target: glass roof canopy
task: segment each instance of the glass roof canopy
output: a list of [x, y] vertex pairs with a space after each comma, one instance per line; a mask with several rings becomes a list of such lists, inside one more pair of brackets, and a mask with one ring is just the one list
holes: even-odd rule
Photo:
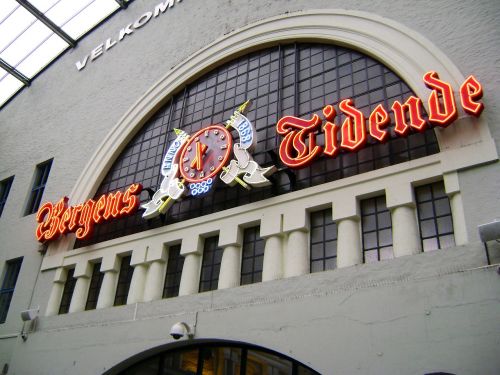
[[132, 0], [0, 0], [0, 110], [18, 92], [30, 84], [33, 79], [49, 64], [69, 48], [75, 47], [79, 39], [105, 19], [119, 9], [124, 9]]

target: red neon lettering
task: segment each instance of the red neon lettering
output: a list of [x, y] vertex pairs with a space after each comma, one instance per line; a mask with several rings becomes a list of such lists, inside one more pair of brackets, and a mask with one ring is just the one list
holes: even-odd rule
[[74, 232], [76, 229], [80, 219], [80, 215], [83, 208], [82, 204], [79, 205], [70, 207], [72, 208], [72, 212], [70, 222], [68, 228], [70, 232]]
[[[412, 128], [420, 132], [425, 130], [426, 122], [422, 117], [421, 108], [422, 103], [420, 99], [414, 96], [410, 96], [403, 105], [398, 101], [394, 102], [391, 108], [394, 113], [395, 121], [396, 125], [394, 131], [401, 136], [406, 136], [409, 132], [411, 127]], [[407, 123], [407, 113], [409, 113], [409, 117], [410, 123]]]
[[[284, 164], [292, 168], [298, 168], [309, 163], [322, 152], [322, 148], [316, 144], [316, 137], [315, 133], [316, 129], [321, 123], [319, 116], [315, 114], [310, 120], [305, 120], [291, 116], [286, 116], [279, 120], [277, 124], [277, 133], [286, 136], [280, 145], [279, 153]], [[309, 138], [309, 145], [306, 144], [306, 138]], [[298, 131], [293, 129], [299, 129]]]
[[423, 79], [426, 86], [432, 89], [428, 102], [429, 108], [429, 122], [434, 125], [445, 127], [452, 123], [457, 118], [458, 114], [452, 89], [450, 84], [440, 80], [437, 72], [431, 71], [424, 75]]
[[64, 197], [56, 204], [49, 202], [42, 205], [38, 211], [36, 219], [38, 223], [35, 234], [38, 241], [43, 242], [57, 239], [61, 234], [65, 234], [69, 232], [75, 232], [77, 238], [82, 239], [86, 238], [92, 234], [95, 225], [111, 218], [118, 218], [133, 213], [139, 206], [139, 199], [137, 195], [142, 191], [142, 184], [132, 184], [124, 194], [119, 192], [101, 196], [97, 201], [90, 199], [86, 202], [75, 206], [67, 207], [68, 198]]
[[96, 224], [103, 222], [104, 218], [103, 214], [106, 207], [106, 196], [102, 195], [97, 201], [95, 205], [95, 208], [93, 214], [93, 219]]
[[380, 103], [371, 113], [369, 119], [369, 127], [370, 135], [374, 138], [381, 142], [385, 142], [389, 136], [389, 132], [385, 129], [390, 122], [390, 118], [387, 112]]
[[[363, 113], [355, 107], [352, 99], [346, 99], [340, 102], [339, 109], [347, 116], [340, 128], [333, 121], [336, 116], [335, 108], [331, 105], [324, 106], [323, 111], [326, 121], [323, 127], [325, 142], [323, 153], [334, 158], [343, 149], [350, 151], [357, 151], [366, 144], [367, 140], [366, 120]], [[280, 158], [285, 165], [296, 168], [303, 166], [310, 162], [321, 153], [321, 146], [316, 145], [316, 127], [322, 123], [317, 114], [309, 120], [304, 120], [291, 116], [284, 117], [277, 122], [277, 133], [285, 136], [280, 145]], [[458, 114], [451, 85], [441, 80], [436, 72], [430, 71], [424, 75], [423, 79], [426, 86], [432, 89], [429, 99], [429, 124], [445, 127], [457, 118]], [[412, 129], [420, 132], [425, 130], [428, 124], [424, 118], [422, 100], [414, 96], [410, 96], [405, 102], [395, 101], [391, 107], [394, 114], [395, 127], [394, 131], [395, 135], [403, 137], [408, 135]], [[484, 108], [484, 104], [477, 101], [482, 99], [483, 91], [481, 84], [473, 76], [469, 76], [460, 87], [460, 94], [462, 106], [466, 112], [474, 116], [479, 116]], [[385, 142], [390, 136], [391, 132], [387, 128], [390, 123], [390, 117], [384, 106], [380, 104], [370, 113], [368, 126], [370, 136], [380, 142]], [[340, 145], [338, 135], [341, 130]], [[309, 146], [305, 141], [309, 136]]]
[[328, 105], [323, 108], [323, 113], [325, 117], [328, 121], [324, 124], [323, 128], [325, 136], [325, 147], [323, 152], [328, 155], [332, 157], [336, 156], [340, 152], [340, 148], [338, 144], [338, 132], [341, 128], [332, 122], [336, 115], [336, 111], [332, 105]]
[[341, 147], [353, 151], [358, 150], [366, 144], [366, 131], [365, 118], [362, 112], [354, 107], [354, 103], [352, 99], [346, 99], [340, 102], [339, 107], [342, 112], [348, 116], [344, 121], [342, 125], [342, 134]]
[[72, 207], [68, 207], [64, 212], [62, 215], [61, 220], [59, 226], [59, 231], [61, 234], [65, 234], [69, 232], [69, 223], [71, 219], [72, 215], [73, 208]]
[[127, 215], [135, 211], [139, 207], [140, 201], [138, 195], [142, 190], [142, 185], [138, 184], [133, 184], [128, 188], [123, 196], [122, 203], [123, 201], [124, 207], [120, 210], [120, 215], [123, 216]]
[[94, 223], [92, 215], [93, 215], [94, 207], [96, 202], [90, 198], [83, 206], [80, 217], [79, 223], [80, 227], [76, 230], [75, 235], [76, 233], [76, 238], [81, 239], [85, 238], [91, 234], [93, 230], [93, 225]]
[[484, 103], [479, 103], [476, 101], [481, 99], [483, 95], [483, 90], [482, 86], [475, 77], [471, 75], [463, 83], [460, 88], [460, 97], [462, 106], [465, 112], [471, 115], [478, 117], [482, 112], [484, 108]]
[[45, 234], [49, 229], [49, 224], [52, 216], [53, 208], [53, 204], [50, 202], [45, 202], [39, 209], [37, 213], [36, 220], [39, 223], [36, 230], [36, 237], [39, 242], [45, 242]]

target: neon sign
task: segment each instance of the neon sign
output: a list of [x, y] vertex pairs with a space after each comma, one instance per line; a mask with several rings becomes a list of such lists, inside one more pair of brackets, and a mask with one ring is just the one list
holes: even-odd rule
[[67, 207], [68, 197], [64, 197], [55, 204], [48, 202], [42, 205], [39, 209], [37, 213], [36, 219], [39, 224], [36, 229], [36, 237], [39, 242], [45, 242], [57, 239], [60, 236], [69, 233], [74, 232], [77, 239], [84, 239], [89, 237], [93, 234], [94, 225], [129, 215], [135, 212], [139, 206], [139, 199], [138, 195], [142, 190], [142, 184], [133, 184], [123, 193], [120, 191], [103, 195], [97, 200], [89, 199], [83, 204]]
[[[369, 136], [381, 143], [387, 141], [390, 134], [387, 128], [391, 121], [388, 111], [380, 104], [372, 111], [368, 118], [368, 125], [364, 114], [355, 107], [353, 99], [345, 99], [340, 102], [338, 106], [340, 110], [346, 117], [341, 126], [333, 123], [337, 113], [333, 105], [326, 105], [322, 111], [326, 121], [322, 128], [325, 140], [323, 147], [316, 144], [316, 134], [323, 122], [317, 114], [313, 115], [311, 119], [306, 120], [292, 116], [286, 116], [280, 119], [276, 126], [277, 132], [284, 137], [280, 145], [279, 152], [281, 161], [289, 167], [294, 168], [304, 167], [323, 154], [334, 158], [342, 150], [353, 152], [358, 151], [366, 145]], [[397, 136], [404, 137], [408, 136], [411, 130], [422, 132], [426, 130], [429, 125], [433, 126], [446, 127], [456, 120], [458, 116], [458, 112], [452, 88], [450, 84], [439, 79], [438, 73], [431, 71], [422, 76], [426, 86], [432, 90], [428, 100], [428, 121], [424, 120], [422, 99], [411, 95], [404, 103], [396, 100], [391, 107], [394, 117], [394, 131]], [[461, 105], [466, 113], [479, 117], [485, 106], [477, 101], [482, 98], [483, 92], [482, 86], [472, 74], [464, 81], [459, 90]]]
[[[252, 102], [247, 101], [236, 110], [225, 125], [211, 125], [198, 131], [191, 136], [179, 129], [174, 129], [176, 137], [167, 150], [162, 165], [161, 172], [164, 177], [159, 189], [155, 193], [150, 201], [142, 205], [144, 209], [143, 218], [150, 219], [167, 212], [173, 203], [189, 194], [194, 197], [207, 193], [211, 189], [217, 175], [225, 183], [231, 186], [238, 184], [249, 190], [253, 187], [267, 186], [271, 184], [267, 177], [277, 170], [274, 166], [262, 167], [253, 160], [251, 153], [255, 148], [257, 141], [256, 133], [252, 124], [244, 115]], [[235, 130], [238, 136], [238, 142], [235, 142], [231, 133], [231, 128]], [[229, 161], [232, 155], [233, 159]]]

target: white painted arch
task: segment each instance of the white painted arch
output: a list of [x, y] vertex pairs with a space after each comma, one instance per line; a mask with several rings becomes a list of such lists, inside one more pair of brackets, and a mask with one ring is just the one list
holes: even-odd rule
[[[460, 86], [465, 77], [447, 56], [431, 42], [416, 32], [395, 21], [361, 11], [331, 10], [311, 10], [273, 17], [251, 24], [226, 35], [200, 50], [172, 69], [135, 102], [112, 129], [92, 156], [79, 177], [70, 195], [72, 202], [82, 202], [93, 196], [100, 183], [116, 158], [131, 139], [147, 120], [160, 107], [182, 86], [215, 67], [240, 55], [285, 41], [311, 41], [331, 43], [352, 48], [363, 52], [381, 62], [400, 76], [422, 100], [427, 98], [430, 92], [422, 82], [422, 76], [429, 70], [437, 71], [442, 79], [448, 82], [456, 89]], [[472, 165], [487, 162], [498, 158], [495, 146], [486, 123], [482, 119], [477, 120], [462, 116], [453, 126], [443, 132], [440, 128], [437, 133], [443, 156], [444, 172], [449, 172]], [[67, 239], [52, 244], [49, 249], [49, 255], [59, 254], [72, 247], [73, 240]], [[453, 150], [461, 147], [460, 156], [457, 160], [456, 154], [443, 153], [444, 150]], [[473, 146], [469, 153], [462, 151], [469, 146]], [[468, 127], [467, 131], [457, 130]]]

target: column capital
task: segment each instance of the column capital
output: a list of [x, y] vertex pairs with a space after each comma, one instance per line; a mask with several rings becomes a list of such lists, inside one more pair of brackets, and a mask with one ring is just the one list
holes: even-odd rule
[[276, 235], [281, 235], [283, 228], [283, 214], [276, 210], [266, 210], [261, 218], [260, 233], [261, 238], [265, 238]]
[[167, 248], [173, 245], [167, 245], [161, 242], [162, 243], [156, 243], [148, 245], [147, 248], [146, 262], [149, 263], [155, 262], [159, 262], [163, 263], [167, 261]]
[[453, 172], [445, 173], [443, 176], [444, 183], [445, 189], [446, 194], [450, 196], [454, 194], [460, 193], [460, 189], [459, 182], [458, 173], [455, 171], [451, 171]]
[[134, 267], [138, 265], [144, 264], [146, 261], [148, 249], [148, 246], [142, 246], [144, 247], [134, 249], [131, 256], [131, 260], [130, 264], [133, 268]]
[[108, 254], [103, 257], [101, 265], [101, 272], [113, 272], [117, 273], [118, 272], [120, 268], [120, 264], [119, 257], [115, 254]]
[[89, 278], [91, 277], [93, 268], [91, 263], [88, 261], [82, 261], [78, 263], [77, 263], [75, 267], [74, 277], [77, 278]]
[[187, 234], [182, 238], [181, 249], [180, 253], [183, 257], [189, 254], [194, 254], [201, 255], [203, 251], [203, 237], [196, 233], [190, 233], [192, 234]]
[[56, 269], [53, 282], [55, 283], [59, 283], [63, 284], [66, 282], [67, 276], [67, 269], [64, 267], [60, 267]]
[[220, 230], [218, 244], [220, 247], [235, 246], [241, 246], [242, 242], [242, 231], [236, 222], [227, 222], [222, 225]]
[[283, 232], [287, 233], [295, 231], [300, 231], [307, 232], [309, 229], [309, 216], [308, 212], [306, 208], [293, 206], [286, 209], [283, 215]]
[[344, 195], [335, 198], [332, 203], [332, 220], [336, 221], [345, 219], [360, 220], [359, 206], [355, 195], [346, 195], [342, 194]]
[[391, 183], [391, 185], [385, 188], [386, 201], [386, 205], [388, 209], [393, 209], [397, 207], [404, 206], [415, 207], [415, 203], [414, 190], [412, 184], [408, 182], [394, 182], [396, 183]]

